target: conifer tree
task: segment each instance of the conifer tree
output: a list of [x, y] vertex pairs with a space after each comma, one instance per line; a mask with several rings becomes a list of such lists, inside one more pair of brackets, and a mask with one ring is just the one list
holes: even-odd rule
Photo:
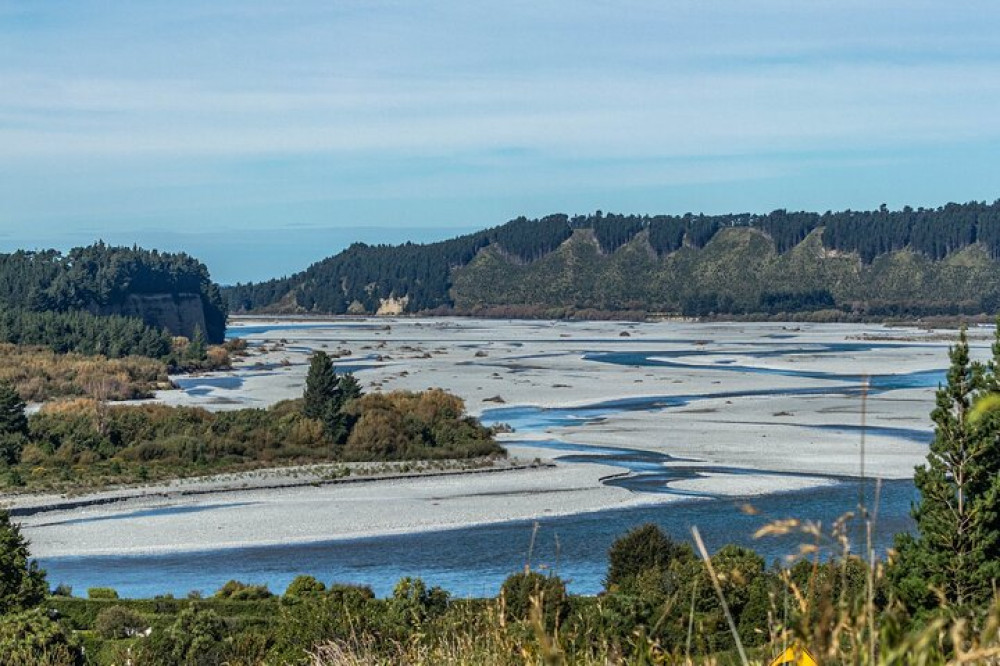
[[995, 556], [1000, 546], [997, 509], [1000, 498], [1000, 469], [997, 464], [997, 419], [970, 419], [973, 404], [995, 380], [988, 367], [971, 362], [966, 334], [963, 329], [958, 344], [949, 351], [950, 363], [945, 386], [939, 388], [932, 417], [936, 427], [926, 464], [916, 468], [914, 482], [921, 495], [912, 512], [920, 536], [902, 535], [897, 538], [898, 561], [891, 572], [902, 600], [914, 611], [927, 610], [939, 606], [941, 601], [959, 608], [986, 603], [992, 596], [994, 582], [1000, 579], [1000, 562]]
[[315, 419], [325, 419], [329, 413], [329, 406], [336, 396], [338, 388], [338, 379], [332, 361], [327, 353], [323, 351], [316, 351], [312, 356], [305, 386], [303, 412], [307, 417]]
[[21, 533], [19, 525], [11, 522], [9, 513], [5, 510], [0, 510], [0, 615], [21, 611], [37, 606], [45, 599], [47, 588], [44, 571], [40, 570], [36, 562], [30, 560], [27, 541]]
[[204, 332], [200, 326], [196, 325], [194, 329], [192, 338], [185, 353], [190, 360], [199, 361], [206, 359], [207, 347], [206, 339]]
[[8, 382], [0, 382], [0, 435], [26, 435], [28, 431], [28, 423], [25, 414], [25, 404], [12, 384]]
[[362, 393], [361, 385], [351, 372], [339, 377], [336, 401], [338, 410], [351, 401], [361, 397]]

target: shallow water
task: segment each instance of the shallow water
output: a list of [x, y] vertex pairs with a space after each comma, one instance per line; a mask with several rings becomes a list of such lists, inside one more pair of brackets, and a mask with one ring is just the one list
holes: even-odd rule
[[[792, 517], [829, 524], [858, 505], [859, 484], [853, 481], [816, 489], [734, 500], [697, 499], [645, 507], [612, 510], [539, 520], [534, 549], [530, 551], [534, 522], [520, 521], [433, 532], [307, 544], [295, 544], [140, 557], [49, 558], [42, 561], [52, 583], [67, 582], [80, 592], [91, 586], [113, 586], [123, 595], [140, 597], [166, 593], [181, 595], [195, 588], [209, 594], [231, 578], [269, 585], [273, 591], [282, 591], [297, 573], [311, 574], [326, 582], [349, 582], [370, 585], [379, 596], [390, 594], [395, 581], [404, 576], [418, 576], [461, 597], [496, 594], [505, 577], [522, 569], [529, 560], [531, 565], [550, 568], [569, 580], [570, 590], [590, 595], [601, 590], [609, 545], [628, 529], [649, 522], [657, 523], [676, 539], [689, 539], [691, 525], [697, 525], [710, 548], [718, 548], [728, 542], [754, 547], [768, 562], [783, 557], [806, 539], [791, 538], [753, 540], [752, 533], [771, 520]], [[875, 547], [882, 553], [891, 543], [891, 535], [911, 528], [908, 512], [915, 493], [911, 481], [892, 481], [882, 484]], [[749, 501], [758, 513], [752, 516], [741, 509]], [[874, 485], [867, 483], [867, 496], [872, 502]]]
[[[584, 426], [623, 412], [668, 410], [708, 399], [787, 395], [857, 395], [861, 390], [862, 375], [760, 367], [738, 363], [734, 358], [774, 358], [783, 356], [852, 353], [897, 345], [873, 343], [801, 344], [785, 342], [775, 333], [770, 342], [713, 348], [635, 352], [588, 352], [584, 358], [597, 363], [749, 373], [761, 375], [761, 386], [751, 390], [615, 399], [574, 407], [503, 406], [483, 412], [484, 423], [509, 423], [521, 434], [547, 432], [552, 439], [528, 444], [549, 449], [567, 461], [618, 465], [629, 473], [606, 478], [604, 482], [640, 493], [666, 493], [680, 496], [678, 502], [550, 518], [539, 521], [530, 564], [550, 567], [569, 580], [571, 591], [591, 594], [600, 590], [609, 545], [627, 529], [649, 521], [660, 525], [676, 538], [687, 539], [692, 525], [697, 525], [711, 548], [731, 542], [752, 546], [769, 561], [795, 551], [796, 539], [754, 541], [751, 534], [770, 519], [794, 517], [829, 523], [857, 507], [863, 483], [854, 478], [826, 476], [827, 486], [737, 500], [681, 491], [670, 484], [702, 474], [749, 475], [763, 472], [721, 465], [705, 466], [665, 454], [612, 447], [588, 447], [559, 440], [559, 428]], [[115, 587], [126, 596], [148, 596], [168, 592], [180, 595], [194, 588], [209, 594], [232, 577], [282, 590], [294, 576], [305, 572], [323, 580], [371, 585], [378, 595], [388, 594], [398, 577], [419, 576], [460, 596], [494, 595], [505, 576], [522, 569], [528, 559], [534, 522], [518, 521], [434, 532], [301, 544], [224, 549], [165, 555], [45, 558], [41, 561], [53, 583], [66, 582], [79, 590], [98, 585]], [[874, 546], [881, 552], [892, 543], [893, 534], [912, 528], [909, 511], [916, 492], [911, 480], [882, 483]], [[899, 389], [934, 387], [944, 380], [942, 369], [870, 376], [870, 393], [881, 393]], [[929, 442], [930, 431], [869, 427], [868, 433], [899, 440]], [[233, 335], [299, 328], [366, 326], [346, 323], [247, 327], [233, 329]], [[767, 387], [766, 376], [793, 376], [814, 381], [815, 385], [793, 389]], [[857, 424], [801, 425], [797, 426], [856, 434]], [[222, 382], [193, 382], [188, 392], [230, 387]], [[739, 509], [748, 501], [760, 512], [751, 516]], [[873, 483], [865, 484], [868, 505], [873, 502]], [[806, 474], [764, 472], [802, 477]], [[696, 356], [706, 363], [691, 363]], [[662, 340], [665, 345], [682, 341]]]

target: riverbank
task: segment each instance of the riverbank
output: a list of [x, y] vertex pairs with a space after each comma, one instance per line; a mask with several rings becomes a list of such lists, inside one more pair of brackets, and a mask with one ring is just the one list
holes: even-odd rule
[[607, 465], [512, 464], [507, 468], [406, 474], [350, 480], [326, 480], [312, 471], [315, 480], [287, 475], [281, 484], [273, 471], [255, 478], [209, 479], [138, 489], [126, 489], [74, 498], [33, 497], [17, 499], [12, 504], [32, 542], [32, 552], [37, 558], [96, 555], [132, 555], [308, 542], [457, 528], [486, 523], [530, 519], [644, 504], [659, 500], [600, 484], [600, 478], [620, 471]]
[[[657, 322], [559, 322], [384, 318], [343, 320], [236, 319], [231, 331], [248, 340], [255, 354], [232, 373], [214, 373], [189, 380], [184, 391], [159, 394], [157, 399], [174, 404], [195, 404], [214, 410], [266, 405], [301, 393], [309, 354], [316, 348], [335, 354], [340, 371], [355, 371], [367, 390], [421, 390], [435, 385], [463, 397], [471, 414], [490, 415], [518, 407], [540, 410], [532, 436], [558, 438], [587, 446], [611, 445], [694, 458], [707, 463], [789, 472], [848, 475], [859, 473], [862, 376], [871, 377], [872, 390], [865, 403], [868, 468], [887, 478], [908, 478], [925, 454], [938, 371], [946, 366], [948, 341], [935, 331], [835, 324]], [[991, 331], [976, 331], [974, 353], [985, 358]], [[577, 410], [588, 418], [567, 420]], [[919, 437], [899, 437], [900, 432], [921, 433]]]
[[[752, 498], [822, 488], [861, 475], [907, 480], [926, 453], [936, 375], [946, 362], [946, 344], [929, 331], [907, 330], [907, 342], [858, 340], [890, 334], [887, 328], [838, 325], [499, 321], [392, 319], [301, 321], [240, 319], [231, 332], [248, 340], [252, 354], [231, 371], [186, 378], [183, 390], [160, 393], [157, 400], [218, 410], [266, 405], [301, 394], [310, 353], [321, 348], [335, 357], [340, 372], [354, 371], [366, 390], [419, 390], [440, 386], [464, 398], [470, 411], [490, 423], [509, 423], [514, 431], [499, 437], [518, 460], [556, 459], [554, 467], [324, 485], [321, 478], [305, 477], [288, 484], [239, 482], [205, 493], [158, 494], [24, 517], [26, 531], [41, 557], [160, 553], [314, 542], [449, 529], [711, 498]], [[862, 375], [870, 375], [871, 390], [865, 402], [861, 398]], [[862, 462], [861, 412], [867, 418]], [[977, 355], [987, 352], [986, 339], [977, 342]], [[196, 490], [188, 480], [174, 490]]]

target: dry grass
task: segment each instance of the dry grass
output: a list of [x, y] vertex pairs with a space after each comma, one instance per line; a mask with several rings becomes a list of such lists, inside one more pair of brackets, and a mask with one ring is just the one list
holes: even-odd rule
[[24, 346], [2, 343], [0, 347], [0, 381], [12, 382], [25, 401], [39, 402], [55, 398], [87, 396], [99, 399], [119, 400], [149, 397], [156, 388], [169, 386], [166, 364], [156, 360], [139, 357], [111, 359], [101, 356], [89, 356], [72, 353], [60, 354], [46, 348]]

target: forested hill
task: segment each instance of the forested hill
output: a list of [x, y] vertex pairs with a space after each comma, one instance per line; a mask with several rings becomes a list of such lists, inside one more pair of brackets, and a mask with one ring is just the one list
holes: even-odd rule
[[994, 313], [1000, 308], [1000, 203], [949, 204], [940, 208], [813, 213], [778, 210], [768, 214], [653, 216], [601, 214], [571, 217], [559, 214], [533, 220], [519, 218], [501, 226], [438, 243], [393, 246], [357, 244], [290, 277], [255, 284], [237, 285], [223, 290], [231, 310], [311, 313], [442, 312], [561, 315], [584, 311], [754, 315], [772, 315], [821, 311], [826, 315], [905, 315]]
[[[7, 313], [80, 313], [103, 316], [116, 315], [141, 319], [149, 326], [166, 329], [175, 335], [192, 336], [199, 327], [210, 342], [221, 342], [224, 338], [227, 312], [218, 285], [212, 282], [204, 264], [183, 253], [175, 254], [124, 247], [114, 247], [98, 243], [91, 246], [74, 249], [65, 254], [52, 250], [34, 252], [22, 251], [0, 255], [0, 311]], [[27, 317], [19, 315], [9, 321], [26, 321]], [[71, 319], [58, 319], [60, 327]]]

